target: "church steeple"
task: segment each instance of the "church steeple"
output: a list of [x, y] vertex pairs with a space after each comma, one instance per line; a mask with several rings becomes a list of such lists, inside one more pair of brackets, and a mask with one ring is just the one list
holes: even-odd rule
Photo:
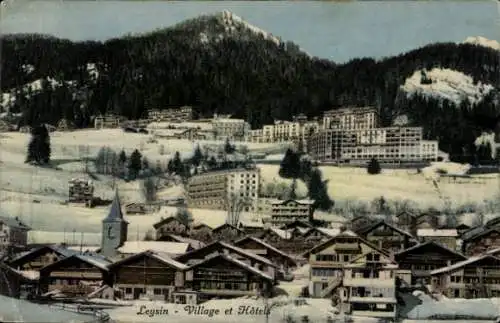
[[123, 213], [122, 214], [121, 204], [118, 192], [118, 189], [115, 189], [115, 195], [111, 205], [111, 208], [107, 216], [103, 221], [104, 222], [119, 222], [123, 221], [128, 223], [128, 222], [124, 220]]
[[122, 246], [127, 239], [128, 223], [124, 218], [122, 213], [120, 199], [119, 200], [118, 188], [115, 191], [115, 196], [112, 202], [110, 210], [107, 216], [103, 219], [102, 224], [101, 254], [107, 257], [113, 257], [116, 253], [116, 249]]

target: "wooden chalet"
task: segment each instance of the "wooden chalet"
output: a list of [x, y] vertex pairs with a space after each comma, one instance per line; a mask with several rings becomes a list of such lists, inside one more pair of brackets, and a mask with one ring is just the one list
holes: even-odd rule
[[415, 284], [419, 281], [423, 281], [424, 283], [428, 283], [430, 278], [430, 271], [453, 264], [467, 259], [468, 258], [464, 255], [448, 248], [437, 242], [433, 241], [429, 241], [424, 243], [419, 244], [395, 254], [393, 259], [398, 263], [400, 270], [408, 272], [406, 274], [400, 273], [403, 275], [410, 275], [409, 284]]
[[23, 253], [9, 261], [8, 264], [12, 267], [18, 270], [27, 271], [38, 271], [42, 268], [49, 265], [54, 263], [60, 260], [73, 255], [77, 253], [76, 251], [70, 250], [62, 247], [49, 245], [44, 245], [46, 246], [41, 246], [30, 251]]
[[497, 227], [493, 227], [488, 229], [482, 229], [475, 233], [471, 234], [467, 236], [462, 236], [462, 251], [467, 255], [474, 255], [481, 254], [491, 249], [500, 248], [500, 228]]
[[368, 227], [357, 232], [362, 237], [379, 247], [380, 249], [394, 253], [404, 250], [417, 244], [417, 240], [411, 234], [392, 225], [383, 220], [382, 220]]
[[248, 235], [257, 236], [257, 237], [263, 234], [265, 230], [262, 221], [247, 221], [245, 222], [241, 222], [238, 224], [238, 228], [243, 231]]
[[84, 296], [97, 290], [105, 284], [111, 286], [112, 280], [109, 274], [108, 266], [112, 263], [104, 257], [99, 256], [83, 255], [77, 254], [62, 259], [56, 262], [44, 267], [40, 271], [40, 289], [42, 293], [53, 291], [58, 291], [66, 295], [77, 296]]
[[0, 295], [17, 298], [21, 297], [22, 285], [35, 285], [37, 281], [36, 279], [31, 279], [21, 273], [3, 262], [0, 262]]
[[166, 217], [168, 218], [163, 218], [158, 222], [153, 225], [156, 232], [157, 239], [161, 237], [162, 235], [167, 234], [173, 234], [186, 236], [188, 233], [189, 227], [185, 224], [180, 221], [177, 217], [173, 216]]
[[217, 227], [212, 230], [212, 240], [221, 241], [227, 241], [229, 242], [234, 241], [243, 237], [246, 236], [246, 232], [238, 228], [237, 227], [227, 223], [226, 223], [222, 225]]
[[431, 272], [432, 280], [432, 289], [443, 294], [449, 298], [464, 298], [468, 299], [475, 298], [495, 298], [500, 297], [500, 282], [498, 278], [500, 275], [500, 259], [491, 255], [486, 254], [481, 256], [471, 257], [468, 259], [449, 266], [437, 269]]
[[200, 262], [216, 254], [221, 254], [230, 255], [236, 259], [248, 264], [251, 266], [256, 268], [276, 279], [277, 277], [277, 272], [276, 270], [278, 266], [268, 259], [243, 249], [222, 241], [216, 241], [206, 246], [178, 256], [174, 258], [176, 260], [189, 266]]
[[167, 254], [174, 256], [180, 255], [195, 249], [190, 243], [186, 242], [157, 241], [127, 241], [121, 246], [117, 250], [122, 259], [131, 255], [142, 253], [146, 251], [150, 251], [162, 253]]
[[373, 219], [370, 216], [366, 215], [359, 215], [361, 216], [354, 217], [350, 222], [350, 229], [355, 232], [371, 226], [372, 225], [377, 221]]
[[235, 242], [234, 245], [238, 247], [258, 255], [264, 257], [280, 267], [283, 271], [287, 272], [291, 269], [297, 267], [297, 262], [295, 258], [291, 256], [269, 244], [259, 239], [252, 236], [248, 236]]
[[368, 253], [376, 253], [385, 257], [389, 257], [388, 253], [378, 248], [370, 242], [355, 234], [350, 231], [345, 231], [322, 243], [305, 252], [303, 256], [309, 260], [310, 270], [310, 280], [309, 293], [314, 297], [326, 297], [334, 292], [342, 283], [342, 279], [344, 271], [344, 266], [354, 260]]
[[215, 297], [220, 298], [228, 298], [248, 296], [270, 296], [274, 285], [274, 277], [258, 268], [247, 263], [230, 254], [215, 254], [193, 265], [186, 271], [185, 278], [185, 289], [192, 290], [197, 292], [198, 302]]
[[125, 210], [127, 214], [127, 215], [132, 214], [144, 214], [148, 213], [149, 210], [144, 203], [130, 203], [125, 206]]
[[150, 251], [147, 251], [127, 257], [108, 266], [109, 273], [113, 276], [113, 287], [119, 290], [123, 298], [128, 300], [146, 297], [152, 300], [163, 300], [168, 302], [172, 301], [173, 291], [177, 288], [184, 286], [184, 270], [189, 267], [169, 257], [168, 255]]

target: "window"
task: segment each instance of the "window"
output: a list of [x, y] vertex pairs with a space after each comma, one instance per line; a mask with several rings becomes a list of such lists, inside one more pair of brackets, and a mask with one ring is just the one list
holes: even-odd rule
[[132, 288], [125, 288], [125, 294], [132, 294]]
[[154, 288], [153, 292], [155, 296], [156, 295], [162, 295], [162, 289], [158, 288]]

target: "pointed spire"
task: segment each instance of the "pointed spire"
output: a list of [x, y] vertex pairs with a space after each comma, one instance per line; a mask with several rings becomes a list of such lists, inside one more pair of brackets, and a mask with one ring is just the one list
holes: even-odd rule
[[121, 203], [119, 197], [118, 189], [116, 186], [115, 191], [115, 196], [112, 202], [110, 211], [109, 212], [107, 216], [103, 221], [108, 222], [113, 222], [124, 221], [123, 213], [122, 212], [121, 207]]

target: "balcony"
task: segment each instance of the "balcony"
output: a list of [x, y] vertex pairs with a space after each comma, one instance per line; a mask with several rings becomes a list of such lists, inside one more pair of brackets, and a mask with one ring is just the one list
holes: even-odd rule
[[79, 279], [102, 279], [102, 274], [99, 272], [93, 272], [77, 271], [71, 272], [73, 271], [55, 271], [50, 273], [50, 277], [66, 278]]
[[395, 288], [395, 279], [393, 278], [388, 279], [374, 278], [344, 278], [343, 283], [344, 286], [355, 287], [364, 287], [371, 286], [369, 287], [391, 288]]

